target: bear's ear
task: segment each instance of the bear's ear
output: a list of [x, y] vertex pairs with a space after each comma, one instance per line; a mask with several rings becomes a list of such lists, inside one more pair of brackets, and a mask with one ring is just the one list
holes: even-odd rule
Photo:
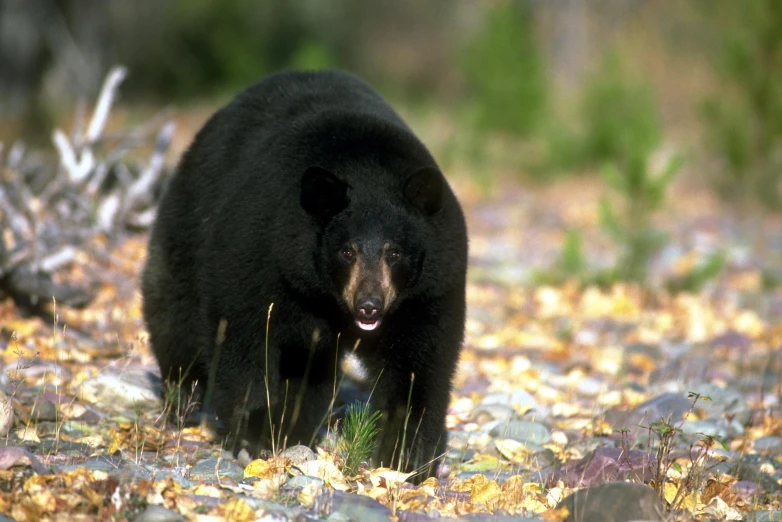
[[348, 190], [349, 186], [325, 169], [317, 166], [311, 166], [305, 172], [302, 179], [300, 198], [301, 205], [304, 209], [322, 223], [326, 223], [335, 215], [348, 206]]
[[403, 189], [404, 196], [416, 207], [422, 211], [425, 215], [432, 215], [439, 211], [442, 203], [443, 181], [443, 177], [441, 173], [437, 168], [431, 167], [423, 167], [414, 172], [406, 179]]

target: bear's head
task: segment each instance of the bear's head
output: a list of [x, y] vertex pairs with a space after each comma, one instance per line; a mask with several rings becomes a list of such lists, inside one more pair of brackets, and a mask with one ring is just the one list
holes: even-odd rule
[[327, 170], [319, 167], [310, 167], [303, 176], [301, 190], [301, 205], [321, 227], [315, 255], [315, 270], [345, 312], [350, 314], [356, 326], [364, 332], [374, 331], [381, 325], [383, 318], [394, 311], [405, 298], [413, 294], [424, 267], [426, 255], [427, 235], [432, 233], [426, 222], [440, 211], [445, 180], [439, 170], [433, 167], [420, 168], [405, 178], [396, 190], [354, 190], [350, 185]]

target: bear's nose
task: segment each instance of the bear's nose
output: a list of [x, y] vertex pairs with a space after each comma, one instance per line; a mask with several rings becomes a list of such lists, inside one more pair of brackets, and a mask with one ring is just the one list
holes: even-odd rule
[[360, 320], [369, 321], [376, 319], [379, 315], [382, 307], [382, 302], [379, 298], [373, 297], [367, 297], [360, 299], [357, 305], [358, 316]]

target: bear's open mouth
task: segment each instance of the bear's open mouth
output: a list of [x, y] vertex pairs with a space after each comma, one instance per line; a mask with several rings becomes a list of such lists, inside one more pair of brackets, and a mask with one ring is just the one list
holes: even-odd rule
[[371, 331], [375, 329], [379, 326], [381, 321], [378, 318], [377, 320], [369, 321], [356, 320], [356, 324], [363, 330], [367, 331]]

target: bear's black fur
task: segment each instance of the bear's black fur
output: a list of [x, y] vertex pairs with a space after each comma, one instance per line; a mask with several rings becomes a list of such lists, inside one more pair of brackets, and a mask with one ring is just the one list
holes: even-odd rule
[[353, 350], [364, 366], [373, 390], [371, 401], [384, 415], [374, 465], [397, 466], [402, 455], [402, 469], [423, 471], [419, 477], [429, 476], [446, 448], [445, 420], [453, 374], [463, 340], [467, 249], [466, 227], [460, 206], [429, 152], [392, 108], [365, 81], [345, 72], [289, 72], [274, 74], [245, 90], [207, 121], [184, 156], [163, 197], [149, 243], [148, 259], [143, 275], [143, 313], [164, 380], [192, 390], [228, 424], [236, 440], [249, 442], [252, 449], [271, 448], [270, 433], [290, 444], [310, 444], [329, 410], [342, 356]]

